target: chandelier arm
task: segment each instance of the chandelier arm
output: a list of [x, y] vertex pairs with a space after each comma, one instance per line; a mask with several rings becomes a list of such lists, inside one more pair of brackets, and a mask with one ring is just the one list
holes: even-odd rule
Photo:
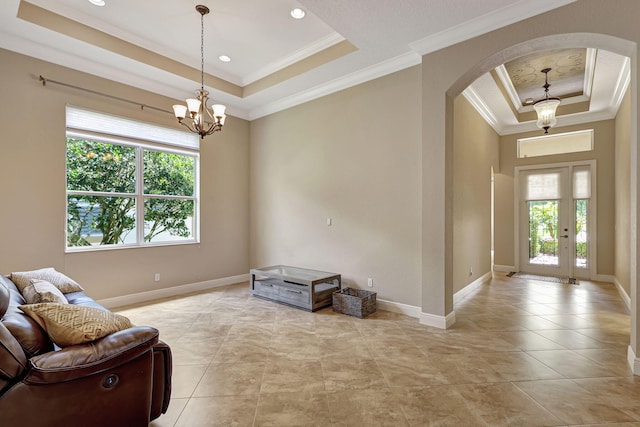
[[210, 110], [205, 106], [205, 111], [206, 109], [207, 114], [211, 119], [212, 121], [213, 119], [213, 123], [215, 123], [217, 122], [216, 118], [215, 118]]
[[183, 121], [180, 121], [179, 123], [184, 126], [192, 132], [195, 133], [199, 133], [198, 131], [193, 128]]
[[216, 124], [215, 124], [211, 126], [206, 133], [207, 136], [212, 134], [217, 131], [219, 131], [223, 128], [220, 125]]

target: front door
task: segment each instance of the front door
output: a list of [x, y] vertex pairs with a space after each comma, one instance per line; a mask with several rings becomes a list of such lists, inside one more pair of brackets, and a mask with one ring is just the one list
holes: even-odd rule
[[590, 265], [589, 258], [589, 203], [591, 196], [591, 170], [589, 165], [572, 165], [553, 168], [520, 170], [519, 175], [519, 197], [520, 271], [535, 274], [563, 277], [579, 277], [588, 278]]

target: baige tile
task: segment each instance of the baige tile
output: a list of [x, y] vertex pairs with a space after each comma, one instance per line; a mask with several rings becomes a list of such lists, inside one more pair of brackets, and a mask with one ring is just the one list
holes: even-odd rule
[[638, 421], [633, 417], [627, 414], [602, 398], [599, 393], [592, 393], [571, 380], [547, 380], [543, 381], [518, 382], [514, 384], [542, 405], [555, 416], [567, 424], [588, 424], [612, 422], [625, 422]]
[[288, 392], [286, 393], [277, 393], [261, 394], [258, 405], [254, 426], [269, 427], [308, 426], [310, 427], [331, 425], [330, 414], [326, 393], [299, 392]]
[[416, 318], [379, 310], [363, 320], [331, 311], [330, 307], [311, 313], [253, 297], [245, 283], [129, 307], [121, 310], [135, 322], [159, 328], [162, 339], [171, 346], [173, 354], [172, 396], [168, 412], [149, 425], [154, 427], [217, 426], [465, 426], [557, 426], [576, 425], [640, 427], [640, 380], [631, 373], [627, 360], [630, 325], [628, 312], [614, 285], [582, 280], [579, 286], [508, 278], [497, 274], [491, 282], [479, 287], [455, 304], [457, 323], [447, 330], [421, 325]]

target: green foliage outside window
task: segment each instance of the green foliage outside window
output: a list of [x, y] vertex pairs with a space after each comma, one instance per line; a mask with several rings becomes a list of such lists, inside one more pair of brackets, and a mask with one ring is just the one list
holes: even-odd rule
[[[195, 205], [193, 198], [195, 185], [195, 157], [186, 155], [81, 139], [67, 138], [67, 243], [69, 247], [97, 245], [113, 245], [135, 242], [137, 227], [144, 226], [144, 242], [152, 242], [157, 238], [161, 240], [167, 235], [182, 238], [193, 237], [188, 222], [193, 220]], [[136, 182], [139, 155], [143, 157], [143, 182], [138, 186]], [[137, 220], [136, 200], [144, 199], [144, 217], [142, 221]], [[141, 195], [135, 191], [139, 187], [145, 190]], [[103, 193], [118, 193], [113, 195]]]
[[[529, 248], [530, 258], [540, 255], [557, 256], [558, 250], [558, 232], [557, 228], [558, 218], [558, 202], [554, 201], [533, 201], [529, 203]], [[576, 232], [575, 244], [576, 258], [586, 260], [587, 256], [587, 216], [588, 200], [583, 199], [579, 200], [575, 200], [575, 234]]]
[[587, 243], [588, 229], [587, 218], [588, 200], [584, 199], [575, 201], [575, 215], [576, 223], [575, 227], [576, 233], [576, 240], [575, 244], [576, 256], [577, 259], [586, 261], [587, 257]]
[[558, 243], [557, 237], [558, 209], [558, 203], [555, 201], [534, 201], [529, 203], [529, 223], [530, 231], [529, 235], [530, 239], [529, 243], [530, 247], [530, 259], [538, 255], [557, 255]]

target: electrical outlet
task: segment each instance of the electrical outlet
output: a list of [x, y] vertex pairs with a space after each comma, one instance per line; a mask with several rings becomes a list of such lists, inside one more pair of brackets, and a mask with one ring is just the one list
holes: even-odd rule
[[154, 277], [154, 281], [156, 281], [156, 282], [160, 281], [160, 273], [155, 273]]
[[369, 287], [373, 287], [373, 280], [372, 278], [368, 278], [367, 281], [367, 286]]

